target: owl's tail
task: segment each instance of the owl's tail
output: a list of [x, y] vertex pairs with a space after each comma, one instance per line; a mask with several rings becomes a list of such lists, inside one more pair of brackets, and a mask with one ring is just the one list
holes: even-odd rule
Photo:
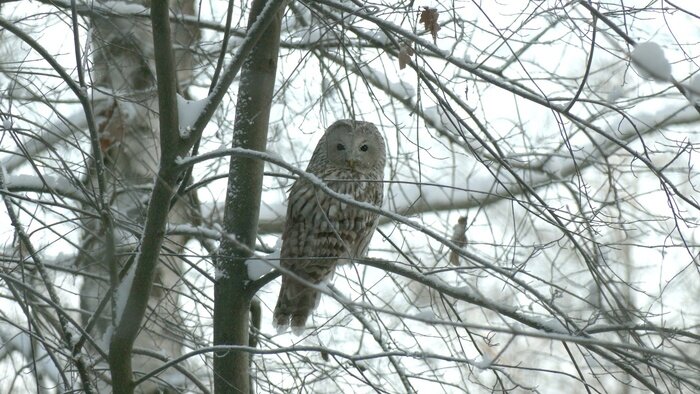
[[273, 323], [279, 333], [284, 332], [291, 323], [292, 332], [298, 336], [302, 333], [306, 322], [309, 316], [318, 304], [320, 297], [320, 293], [316, 290], [303, 284], [295, 279], [283, 276], [279, 295], [273, 316]]

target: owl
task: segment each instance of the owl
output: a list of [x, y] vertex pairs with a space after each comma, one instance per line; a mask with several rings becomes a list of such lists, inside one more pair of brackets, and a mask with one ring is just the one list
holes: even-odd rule
[[[364, 257], [378, 220], [378, 214], [342, 202], [333, 198], [301, 177], [290, 189], [285, 227], [282, 236], [282, 245], [280, 253], [281, 266], [297, 275], [302, 281], [283, 274], [281, 286], [272, 322], [281, 333], [291, 324], [292, 330], [297, 333], [302, 331], [309, 316], [320, 300], [319, 292], [303, 283], [319, 284], [332, 278], [336, 265]], [[383, 196], [383, 176], [386, 157], [384, 140], [374, 124], [368, 122], [349, 120], [338, 120], [327, 129], [317, 145], [306, 170], [324, 181], [330, 189], [360, 201], [381, 207]]]

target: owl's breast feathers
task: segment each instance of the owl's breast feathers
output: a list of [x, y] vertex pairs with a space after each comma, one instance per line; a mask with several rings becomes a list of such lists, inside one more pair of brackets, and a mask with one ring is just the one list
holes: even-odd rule
[[[378, 214], [334, 198], [307, 182], [300, 180], [295, 183], [290, 192], [287, 222], [285, 226], [281, 256], [283, 266], [297, 268], [315, 266], [333, 269], [339, 258], [362, 258], [366, 253], [368, 245], [377, 223]], [[383, 197], [383, 187], [381, 176], [374, 179], [358, 179], [356, 173], [330, 173], [322, 177], [329, 187], [338, 193], [346, 195], [358, 201], [369, 203], [377, 207], [381, 206]]]

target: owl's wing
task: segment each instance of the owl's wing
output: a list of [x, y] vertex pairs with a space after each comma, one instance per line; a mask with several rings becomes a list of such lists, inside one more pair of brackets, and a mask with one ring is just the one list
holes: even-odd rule
[[[300, 180], [295, 183], [290, 191], [287, 218], [283, 235], [283, 243], [281, 253], [281, 265], [306, 281], [317, 284], [332, 277], [337, 262], [365, 256], [379, 217], [376, 213], [342, 202], [317, 189], [309, 183]], [[282, 285], [274, 315], [274, 320], [278, 328], [284, 329], [290, 322], [293, 327], [301, 328], [319, 300], [319, 292], [286, 274], [282, 279]], [[356, 200], [381, 205], [383, 192], [381, 182], [362, 182], [332, 181], [327, 183], [330, 188], [340, 193], [352, 195]]]
[[[362, 211], [358, 215], [356, 226], [358, 234], [354, 254], [354, 258], [362, 258], [367, 255], [369, 244], [378, 224], [379, 216], [377, 213], [357, 208]], [[366, 186], [360, 196], [356, 196], [356, 199], [369, 203], [377, 207], [381, 207], [383, 202], [383, 184], [380, 182], [367, 182]]]
[[[286, 223], [282, 236], [283, 242], [281, 252], [281, 267], [291, 271], [305, 281], [317, 284], [329, 276], [333, 272], [335, 259], [331, 261], [316, 257], [325, 253], [317, 248], [318, 219], [321, 209], [315, 188], [309, 183], [299, 179], [290, 189]], [[314, 289], [288, 275], [283, 275], [280, 291], [274, 312], [273, 321], [279, 332], [283, 331], [291, 324], [293, 331], [298, 332], [302, 330], [308, 317], [317, 305], [321, 295]]]
[[290, 260], [285, 263], [284, 259], [292, 259], [305, 256], [304, 251], [308, 249], [309, 237], [312, 230], [313, 211], [316, 205], [314, 196], [315, 192], [312, 185], [302, 180], [298, 180], [293, 185], [289, 192], [287, 212], [285, 225], [282, 236], [282, 242], [281, 257], [286, 265], [290, 264]]

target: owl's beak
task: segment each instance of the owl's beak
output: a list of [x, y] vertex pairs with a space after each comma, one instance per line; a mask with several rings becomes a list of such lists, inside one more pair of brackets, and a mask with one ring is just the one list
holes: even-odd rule
[[355, 168], [359, 163], [359, 161], [355, 159], [346, 159], [346, 163], [351, 169], [355, 169]]

